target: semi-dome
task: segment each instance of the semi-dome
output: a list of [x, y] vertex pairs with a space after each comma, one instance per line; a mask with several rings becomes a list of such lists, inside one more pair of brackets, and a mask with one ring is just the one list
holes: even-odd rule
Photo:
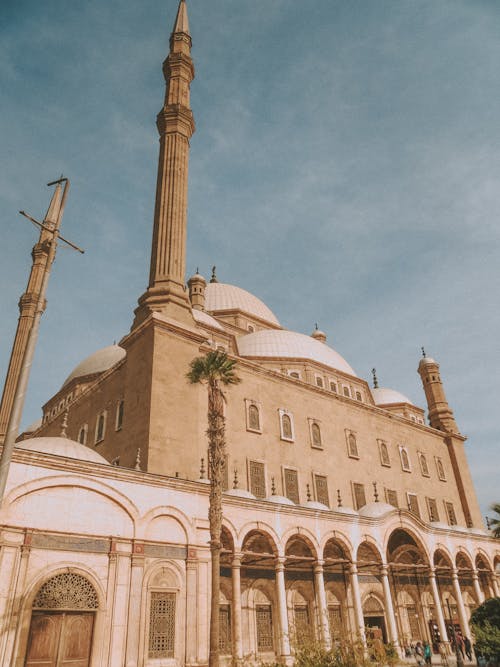
[[98, 453], [90, 448], [77, 442], [64, 437], [36, 437], [27, 439], [19, 443], [16, 443], [16, 448], [31, 451], [54, 455], [78, 460], [110, 465], [108, 461]]
[[395, 507], [386, 503], [382, 502], [372, 502], [363, 506], [359, 511], [359, 515], [365, 517], [374, 518], [378, 518], [383, 516], [390, 512], [394, 511]]
[[371, 390], [374, 401], [377, 406], [380, 406], [398, 403], [405, 403], [413, 405], [412, 401], [408, 397], [401, 393], [395, 390], [388, 388], [381, 387], [379, 388], [375, 388]]
[[311, 500], [309, 500], [302, 504], [303, 508], [304, 507], [312, 509], [327, 510], [329, 510], [328, 506], [320, 502]]
[[294, 505], [293, 501], [286, 497], [279, 495], [271, 495], [266, 498], [266, 501], [271, 502], [277, 504]]
[[219, 312], [229, 310], [238, 310], [277, 326], [281, 326], [278, 320], [274, 314], [258, 297], [239, 287], [218, 282], [211, 282], [207, 284], [205, 292], [205, 310], [209, 312]]
[[123, 359], [126, 355], [126, 351], [118, 345], [115, 344], [101, 349], [95, 352], [79, 363], [66, 379], [62, 386], [66, 386], [73, 379], [106, 371]]
[[207, 313], [201, 310], [193, 309], [192, 312], [194, 318], [196, 322], [207, 325], [211, 327], [219, 330], [224, 331], [223, 327], [221, 325], [216, 319]]
[[232, 489], [225, 491], [224, 492], [225, 495], [228, 495], [243, 498], [256, 499], [255, 495], [248, 491], [243, 489]]
[[329, 346], [310, 337], [300, 333], [284, 330], [262, 330], [238, 338], [237, 343], [240, 356], [245, 357], [255, 357], [260, 358], [264, 357], [277, 358], [303, 359], [317, 362], [350, 375], [356, 376], [355, 372], [342, 356]]

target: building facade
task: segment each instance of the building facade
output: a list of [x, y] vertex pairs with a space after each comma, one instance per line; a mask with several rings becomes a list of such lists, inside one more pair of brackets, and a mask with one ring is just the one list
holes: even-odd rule
[[317, 329], [309, 336], [284, 329], [275, 314], [258, 298], [243, 289], [195, 274], [185, 283], [189, 143], [195, 128], [188, 95], [194, 74], [186, 2], [181, 0], [163, 69], [166, 82], [165, 101], [157, 119], [160, 146], [149, 285], [137, 304], [130, 332], [117, 344], [96, 352], [75, 368], [58, 392], [45, 403], [41, 422], [22, 437], [15, 452], [1, 514], [0, 571], [0, 664], [32, 666], [36, 664], [92, 666], [200, 665], [207, 664], [210, 593], [206, 419], [206, 388], [187, 384], [186, 375], [191, 359], [218, 348], [235, 358], [241, 382], [227, 391], [227, 447], [220, 599], [221, 653], [225, 662], [244, 659], [292, 661], [295, 643], [310, 635], [327, 646], [342, 638], [365, 640], [367, 632], [403, 649], [421, 639], [449, 649], [454, 627], [470, 637], [469, 613], [486, 598], [499, 595], [500, 548], [484, 529], [465, 454], [464, 442], [447, 401], [438, 363], [425, 355], [418, 364], [429, 415], [396, 390], [368, 385]]

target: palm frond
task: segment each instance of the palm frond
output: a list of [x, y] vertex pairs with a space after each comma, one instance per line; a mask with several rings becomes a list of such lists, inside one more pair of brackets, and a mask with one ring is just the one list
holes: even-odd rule
[[191, 361], [189, 370], [186, 376], [189, 382], [193, 384], [205, 382], [219, 382], [224, 385], [237, 384], [242, 380], [235, 373], [236, 360], [230, 359], [226, 353], [222, 351], [215, 350], [208, 352], [205, 356], [196, 358]]

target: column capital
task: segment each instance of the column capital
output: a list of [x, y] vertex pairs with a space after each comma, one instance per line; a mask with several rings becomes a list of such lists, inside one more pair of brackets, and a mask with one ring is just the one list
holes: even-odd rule
[[275, 560], [275, 571], [278, 572], [283, 572], [285, 568], [286, 557], [282, 556], [278, 556]]
[[351, 562], [349, 566], [349, 570], [351, 574], [358, 574], [358, 570], [357, 565], [355, 562]]
[[313, 563], [313, 567], [314, 573], [323, 573], [324, 569], [324, 560], [319, 559]]
[[452, 579], [454, 580], [458, 580], [458, 569], [454, 567], [451, 568]]
[[472, 571], [472, 579], [478, 581], [479, 579], [479, 575], [477, 570], [473, 568]]
[[235, 552], [234, 551], [233, 556], [231, 563], [231, 567], [234, 568], [241, 568], [241, 564], [243, 556], [243, 553], [239, 552]]

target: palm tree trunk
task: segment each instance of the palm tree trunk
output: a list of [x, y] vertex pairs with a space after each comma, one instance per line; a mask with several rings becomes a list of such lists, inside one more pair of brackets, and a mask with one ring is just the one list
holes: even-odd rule
[[225, 461], [225, 427], [223, 401], [223, 395], [216, 380], [208, 383], [208, 428], [210, 483], [209, 512], [211, 563], [211, 604], [210, 629], [209, 667], [219, 667], [219, 638], [220, 634], [219, 619], [220, 563], [222, 518], [222, 495], [223, 473]]

